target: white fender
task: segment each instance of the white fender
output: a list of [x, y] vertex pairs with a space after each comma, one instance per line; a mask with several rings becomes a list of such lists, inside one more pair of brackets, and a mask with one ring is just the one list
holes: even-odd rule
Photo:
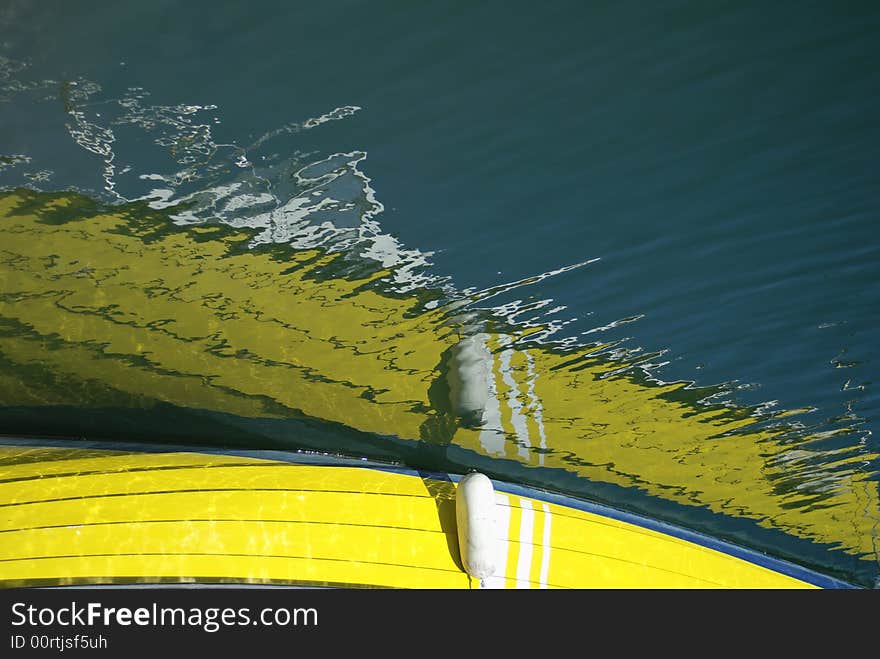
[[495, 503], [495, 493], [490, 479], [482, 473], [469, 473], [461, 479], [456, 489], [456, 515], [459, 545], [462, 562], [467, 573], [476, 578], [483, 579], [492, 575], [496, 569], [497, 549]]

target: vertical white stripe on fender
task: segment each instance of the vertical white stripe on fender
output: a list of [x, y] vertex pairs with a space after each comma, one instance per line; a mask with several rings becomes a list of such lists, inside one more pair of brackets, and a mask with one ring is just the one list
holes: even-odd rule
[[542, 506], [545, 518], [544, 519], [542, 546], [542, 561], [540, 575], [540, 588], [548, 588], [547, 584], [549, 572], [551, 546], [550, 542], [551, 536], [551, 513], [548, 505], [545, 502]]
[[507, 560], [510, 544], [508, 540], [511, 514], [508, 494], [495, 492], [495, 509], [498, 541], [497, 545], [498, 557], [496, 563], [496, 570], [493, 575], [481, 581], [480, 588], [493, 589], [503, 589], [505, 585], [505, 576], [507, 565]]
[[534, 510], [531, 502], [525, 499], [519, 499], [522, 512], [522, 516], [519, 537], [519, 552], [516, 575], [517, 581], [517, 588], [528, 588], [533, 551]]

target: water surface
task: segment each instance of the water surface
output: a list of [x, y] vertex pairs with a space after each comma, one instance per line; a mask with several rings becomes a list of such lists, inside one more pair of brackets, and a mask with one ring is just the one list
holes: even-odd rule
[[481, 4], [336, 3], [332, 5], [145, 2], [139, 5], [6, 2], [0, 13], [0, 172], [3, 244], [0, 274], [0, 432], [79, 437], [296, 447], [379, 457], [427, 468], [485, 470], [493, 475], [605, 501], [690, 526], [871, 586], [880, 570], [875, 371], [880, 281], [875, 233], [880, 76], [874, 65], [880, 12], [872, 5], [681, 3], [650, 9], [627, 3]]

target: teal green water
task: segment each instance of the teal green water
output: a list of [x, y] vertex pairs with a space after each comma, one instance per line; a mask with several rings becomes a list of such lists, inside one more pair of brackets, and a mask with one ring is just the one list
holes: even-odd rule
[[[434, 469], [479, 466], [497, 475], [606, 501], [698, 528], [872, 586], [880, 573], [876, 372], [880, 339], [880, 244], [876, 233], [880, 134], [880, 71], [877, 67], [880, 10], [875, 3], [676, 2], [648, 8], [641, 3], [440, 3], [7, 2], [0, 6], [0, 188], [58, 192], [72, 189], [111, 206], [141, 199], [183, 228], [207, 223], [252, 229], [255, 243], [327, 249], [395, 270], [387, 286], [397, 297], [466, 302], [477, 320], [445, 314], [463, 327], [496, 333], [542, 325], [541, 341], [563, 353], [602, 343], [602, 354], [646, 387], [690, 381], [690, 405], [718, 404], [751, 416], [764, 431], [786, 425], [781, 445], [798, 447], [784, 459], [767, 450], [765, 508], [749, 497], [750, 482], [716, 492], [692, 472], [658, 467], [664, 454], [640, 433], [650, 416], [632, 399], [615, 400], [614, 422], [633, 431], [644, 457], [596, 446], [602, 433], [538, 445], [534, 429], [525, 453], [493, 454], [488, 440], [458, 457], [446, 451], [450, 433], [410, 435], [392, 419], [371, 439], [350, 439], [347, 419], [306, 414], [311, 448], [363, 453]], [[50, 407], [0, 399], [0, 432], [94, 436], [111, 427], [131, 439], [160, 435], [202, 443], [222, 435], [201, 408], [166, 390], [160, 407], [141, 417], [137, 405], [100, 398], [93, 386]], [[851, 535], [819, 537], [779, 511], [849, 510], [845, 492], [868, 491]], [[252, 443], [286, 441], [306, 431], [287, 413], [232, 415]], [[538, 391], [550, 374], [524, 378], [508, 424], [535, 422], [540, 397], [549, 430], [556, 395]], [[558, 413], [560, 428], [587, 426], [596, 406], [572, 383], [571, 405]], [[21, 371], [24, 358], [0, 347], [0, 368], [23, 383], [46, 382], [46, 371]], [[420, 413], [445, 420], [447, 393], [438, 383]], [[22, 312], [3, 332], [20, 337], [38, 329]], [[444, 375], [451, 367], [445, 345], [426, 359]], [[538, 462], [536, 454], [553, 449], [570, 470]], [[501, 371], [518, 361], [495, 346]], [[682, 456], [695, 449], [683, 438]]]

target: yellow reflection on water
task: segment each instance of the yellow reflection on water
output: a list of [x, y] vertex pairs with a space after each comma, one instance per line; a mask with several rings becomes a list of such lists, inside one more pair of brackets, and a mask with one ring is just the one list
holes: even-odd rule
[[[875, 536], [880, 520], [877, 484], [862, 467], [877, 456], [854, 447], [822, 452], [818, 465], [807, 435], [793, 442], [742, 410], [700, 405], [683, 394], [686, 383], [659, 384], [612, 372], [621, 367], [589, 346], [569, 351], [520, 340], [536, 329], [472, 332], [455, 323], [443, 307], [429, 308], [430, 290], [401, 295], [382, 290], [381, 281], [388, 271], [363, 268], [354, 275], [343, 254], [276, 246], [248, 249], [253, 232], [218, 226], [175, 227], [163, 213], [138, 205], [102, 208], [80, 195], [14, 191], [0, 196], [0, 406], [150, 407], [159, 402], [253, 418], [311, 417], [379, 435], [447, 443], [532, 466], [563, 469], [586, 478], [637, 488], [659, 498], [750, 519], [763, 526], [834, 546], [860, 557], [876, 561]], [[477, 416], [463, 423], [465, 408]]]

